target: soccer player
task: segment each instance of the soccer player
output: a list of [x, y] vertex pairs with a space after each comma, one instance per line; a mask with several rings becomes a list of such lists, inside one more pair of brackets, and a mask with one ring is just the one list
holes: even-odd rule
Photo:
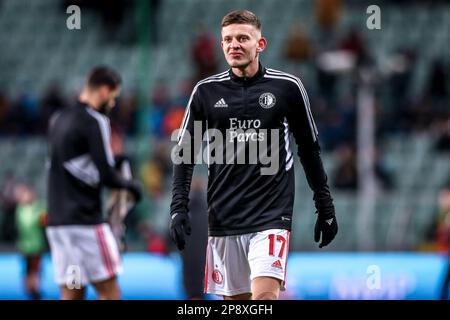
[[115, 169], [110, 143], [110, 124], [107, 115], [115, 105], [115, 100], [120, 92], [121, 78], [115, 71], [107, 67], [101, 66], [93, 69], [88, 76], [85, 86], [75, 105], [56, 114], [50, 120], [48, 136], [49, 141], [48, 220], [47, 234], [55, 271], [55, 280], [60, 287], [62, 299], [84, 299], [87, 283], [92, 283], [99, 299], [120, 299], [120, 292], [116, 277], [122, 270], [117, 244], [109, 226], [104, 221], [102, 213], [101, 192], [103, 187], [127, 189], [138, 201], [141, 196], [141, 187], [136, 181], [123, 179]]
[[17, 186], [16, 191], [18, 203], [16, 210], [17, 246], [24, 258], [25, 262], [25, 274], [24, 283], [27, 294], [31, 299], [36, 300], [41, 299], [40, 286], [41, 257], [46, 249], [46, 242], [44, 230], [46, 215], [45, 209], [42, 203], [38, 199], [36, 194], [32, 188], [24, 184]]
[[[232, 11], [222, 19], [221, 44], [225, 58], [230, 67], [228, 71], [207, 78], [197, 83], [189, 100], [174, 153], [187, 160], [190, 148], [195, 144], [196, 128], [201, 127], [201, 133], [207, 132], [208, 149], [214, 149], [215, 160], [220, 156], [227, 161], [208, 161], [208, 191], [209, 237], [206, 257], [205, 292], [222, 296], [226, 299], [278, 299], [280, 289], [284, 289], [294, 197], [294, 182], [293, 157], [290, 146], [289, 133], [292, 133], [298, 146], [298, 153], [310, 187], [313, 191], [317, 217], [313, 237], [321, 249], [333, 240], [338, 230], [334, 206], [321, 159], [317, 128], [313, 119], [306, 90], [299, 78], [281, 71], [263, 67], [258, 58], [266, 47], [267, 41], [261, 35], [261, 22], [256, 15], [248, 11]], [[183, 249], [191, 230], [188, 212], [189, 193], [194, 164], [192, 159], [174, 163], [170, 232], [179, 249]], [[263, 142], [266, 138], [271, 141], [266, 153], [280, 163], [274, 170], [264, 171], [267, 167], [260, 154], [257, 162], [236, 163], [245, 151], [251, 150], [251, 144]], [[229, 141], [237, 143], [236, 151], [230, 158]], [[224, 148], [217, 148], [221, 140]], [[262, 143], [257, 149], [265, 150]], [[213, 133], [215, 138], [208, 139]], [[221, 139], [217, 132], [223, 134]]]

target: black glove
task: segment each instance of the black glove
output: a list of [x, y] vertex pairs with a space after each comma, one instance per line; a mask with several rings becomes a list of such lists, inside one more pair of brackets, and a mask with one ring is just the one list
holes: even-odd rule
[[179, 250], [183, 250], [186, 243], [186, 239], [185, 234], [189, 236], [191, 234], [191, 230], [190, 219], [187, 213], [174, 213], [171, 218], [170, 227], [170, 235], [173, 240], [176, 244]]
[[132, 180], [131, 182], [130, 180], [128, 187], [127, 185], [127, 190], [132, 194], [136, 203], [137, 203], [141, 200], [142, 196], [142, 188], [141, 184], [137, 181], [136, 180]]
[[319, 242], [322, 234], [322, 240], [320, 244], [319, 243], [319, 248], [326, 246], [334, 239], [338, 231], [338, 226], [335, 214], [334, 213], [334, 208], [326, 211], [332, 211], [325, 214], [321, 214], [320, 212], [316, 212], [317, 214], [317, 218], [314, 231], [314, 238], [315, 242]]

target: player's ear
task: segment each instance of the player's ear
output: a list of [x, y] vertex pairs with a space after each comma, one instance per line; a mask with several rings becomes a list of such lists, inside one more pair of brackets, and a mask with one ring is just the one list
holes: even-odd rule
[[226, 45], [222, 37], [220, 43], [222, 50], [224, 50]]
[[263, 37], [261, 37], [258, 41], [258, 43], [257, 52], [260, 53], [264, 51], [267, 45], [267, 40]]

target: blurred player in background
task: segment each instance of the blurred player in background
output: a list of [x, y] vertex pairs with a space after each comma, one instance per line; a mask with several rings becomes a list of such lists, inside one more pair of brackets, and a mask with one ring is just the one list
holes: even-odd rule
[[49, 217], [47, 231], [55, 272], [55, 280], [61, 288], [61, 299], [84, 299], [87, 283], [92, 283], [99, 299], [120, 299], [120, 292], [116, 277], [122, 270], [117, 243], [109, 225], [105, 221], [102, 214], [101, 191], [104, 186], [111, 188], [127, 189], [138, 202], [141, 196], [140, 186], [136, 181], [123, 178], [114, 168], [114, 160], [110, 144], [110, 124], [107, 116], [115, 104], [115, 99], [120, 95], [121, 78], [115, 71], [107, 67], [101, 66], [93, 69], [88, 76], [86, 84], [75, 105], [58, 113], [51, 118], [48, 133], [50, 159], [48, 185], [48, 213]]
[[[215, 157], [222, 152], [226, 163], [208, 162], [209, 173], [208, 190], [209, 234], [206, 258], [205, 291], [229, 299], [278, 299], [280, 289], [284, 289], [295, 190], [294, 183], [293, 156], [289, 144], [289, 135], [291, 131], [298, 145], [298, 153], [310, 187], [313, 191], [317, 217], [314, 233], [314, 238], [321, 249], [333, 240], [338, 230], [334, 207], [321, 158], [317, 129], [312, 116], [306, 91], [299, 78], [283, 72], [263, 67], [258, 60], [267, 45], [266, 39], [261, 36], [261, 22], [256, 15], [248, 11], [233, 11], [222, 19], [222, 48], [227, 62], [232, 69], [201, 81], [195, 86], [188, 104], [178, 140], [177, 151], [183, 156], [194, 144], [194, 131], [200, 122], [202, 130], [201, 135], [208, 129], [215, 129], [222, 134], [223, 142], [245, 142], [244, 147], [237, 145], [237, 152], [233, 151], [234, 161], [229, 162], [226, 145], [222, 150], [215, 148]], [[187, 236], [192, 232], [188, 212], [189, 193], [196, 150], [190, 154], [190, 159], [174, 166], [173, 189], [170, 230], [172, 237], [180, 250], [184, 248]], [[277, 133], [277, 138], [266, 148], [279, 164], [273, 173], [263, 174], [261, 157], [255, 164], [236, 164], [239, 150], [249, 149], [249, 142], [260, 141], [263, 130]]]
[[36, 300], [41, 299], [40, 284], [41, 256], [47, 248], [45, 233], [46, 214], [44, 204], [38, 200], [35, 192], [24, 183], [16, 187], [16, 195], [18, 202], [16, 209], [17, 246], [18, 249], [23, 256], [25, 261], [25, 276], [24, 283], [27, 294], [31, 299]]

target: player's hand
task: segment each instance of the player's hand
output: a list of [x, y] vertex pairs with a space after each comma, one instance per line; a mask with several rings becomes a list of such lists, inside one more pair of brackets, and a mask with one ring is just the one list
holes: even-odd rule
[[137, 203], [141, 200], [142, 196], [142, 188], [141, 184], [137, 181], [136, 180], [132, 180], [127, 188], [129, 192], [133, 195], [135, 202]]
[[314, 231], [314, 238], [315, 242], [319, 242], [322, 237], [322, 241], [319, 245], [319, 248], [326, 246], [334, 239], [338, 231], [338, 226], [336, 218], [334, 211], [325, 215], [318, 213]]
[[191, 235], [191, 230], [190, 219], [187, 213], [183, 213], [174, 213], [171, 218], [170, 227], [170, 235], [179, 250], [183, 250], [185, 246], [186, 242], [186, 235]]

